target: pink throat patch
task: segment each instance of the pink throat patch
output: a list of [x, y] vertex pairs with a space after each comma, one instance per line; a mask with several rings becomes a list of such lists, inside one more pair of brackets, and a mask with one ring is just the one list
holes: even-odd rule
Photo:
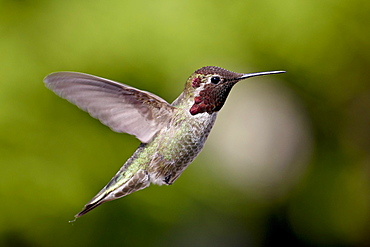
[[198, 96], [194, 98], [194, 103], [192, 107], [190, 108], [189, 112], [193, 115], [195, 115], [199, 113], [208, 112], [210, 115], [215, 107], [215, 105], [214, 104], [210, 104], [210, 102], [207, 98], [200, 96]]

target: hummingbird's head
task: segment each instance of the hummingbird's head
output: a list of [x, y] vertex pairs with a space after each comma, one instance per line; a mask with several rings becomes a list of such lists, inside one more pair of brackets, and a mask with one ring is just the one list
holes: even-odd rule
[[231, 89], [236, 83], [247, 78], [257, 76], [271, 74], [283, 73], [286, 71], [275, 71], [255, 73], [245, 74], [232, 72], [222, 68], [213, 66], [207, 66], [199, 69], [194, 72], [189, 78], [187, 83], [187, 87], [193, 88], [194, 102], [189, 111], [193, 115], [200, 113], [206, 112], [210, 114], [218, 111], [222, 108]]

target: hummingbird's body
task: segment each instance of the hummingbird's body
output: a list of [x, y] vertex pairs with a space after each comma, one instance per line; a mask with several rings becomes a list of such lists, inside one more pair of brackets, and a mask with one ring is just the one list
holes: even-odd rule
[[113, 200], [147, 187], [152, 183], [160, 185], [170, 185], [180, 176], [183, 171], [196, 157], [200, 153], [216, 119], [217, 113], [222, 107], [231, 89], [238, 81], [255, 76], [269, 74], [284, 73], [279, 71], [245, 74], [231, 72], [218, 67], [208, 66], [197, 70], [188, 78], [183, 93], [171, 104], [153, 94], [143, 91], [109, 80], [85, 74], [73, 72], [59, 72], [51, 74], [45, 78], [46, 85], [57, 94], [82, 108], [117, 132], [124, 132], [134, 135], [142, 142], [139, 147], [111, 180], [75, 217], [79, 217], [105, 202]]
[[77, 216], [81, 216], [92, 209], [104, 202], [119, 198], [141, 189], [148, 187], [151, 183], [159, 185], [170, 185], [180, 176], [183, 171], [196, 157], [201, 151], [215, 121], [217, 113], [216, 112], [210, 115], [200, 115], [190, 119], [186, 110], [182, 109], [177, 109], [174, 118], [169, 119], [167, 127], [163, 128], [151, 142], [147, 144], [142, 143], [132, 156], [126, 162], [106, 186], [95, 196]]

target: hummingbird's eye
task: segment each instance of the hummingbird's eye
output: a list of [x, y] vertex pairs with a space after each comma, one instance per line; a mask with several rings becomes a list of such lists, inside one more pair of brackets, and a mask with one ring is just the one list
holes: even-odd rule
[[221, 80], [222, 79], [218, 76], [213, 76], [211, 79], [211, 83], [216, 84], [220, 82]]

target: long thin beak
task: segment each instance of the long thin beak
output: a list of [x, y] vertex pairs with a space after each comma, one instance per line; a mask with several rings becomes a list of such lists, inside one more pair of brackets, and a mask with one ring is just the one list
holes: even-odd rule
[[238, 78], [240, 80], [252, 77], [259, 76], [274, 74], [286, 73], [285, 72], [287, 71], [270, 71], [266, 72], [262, 72], [252, 73], [245, 74]]

